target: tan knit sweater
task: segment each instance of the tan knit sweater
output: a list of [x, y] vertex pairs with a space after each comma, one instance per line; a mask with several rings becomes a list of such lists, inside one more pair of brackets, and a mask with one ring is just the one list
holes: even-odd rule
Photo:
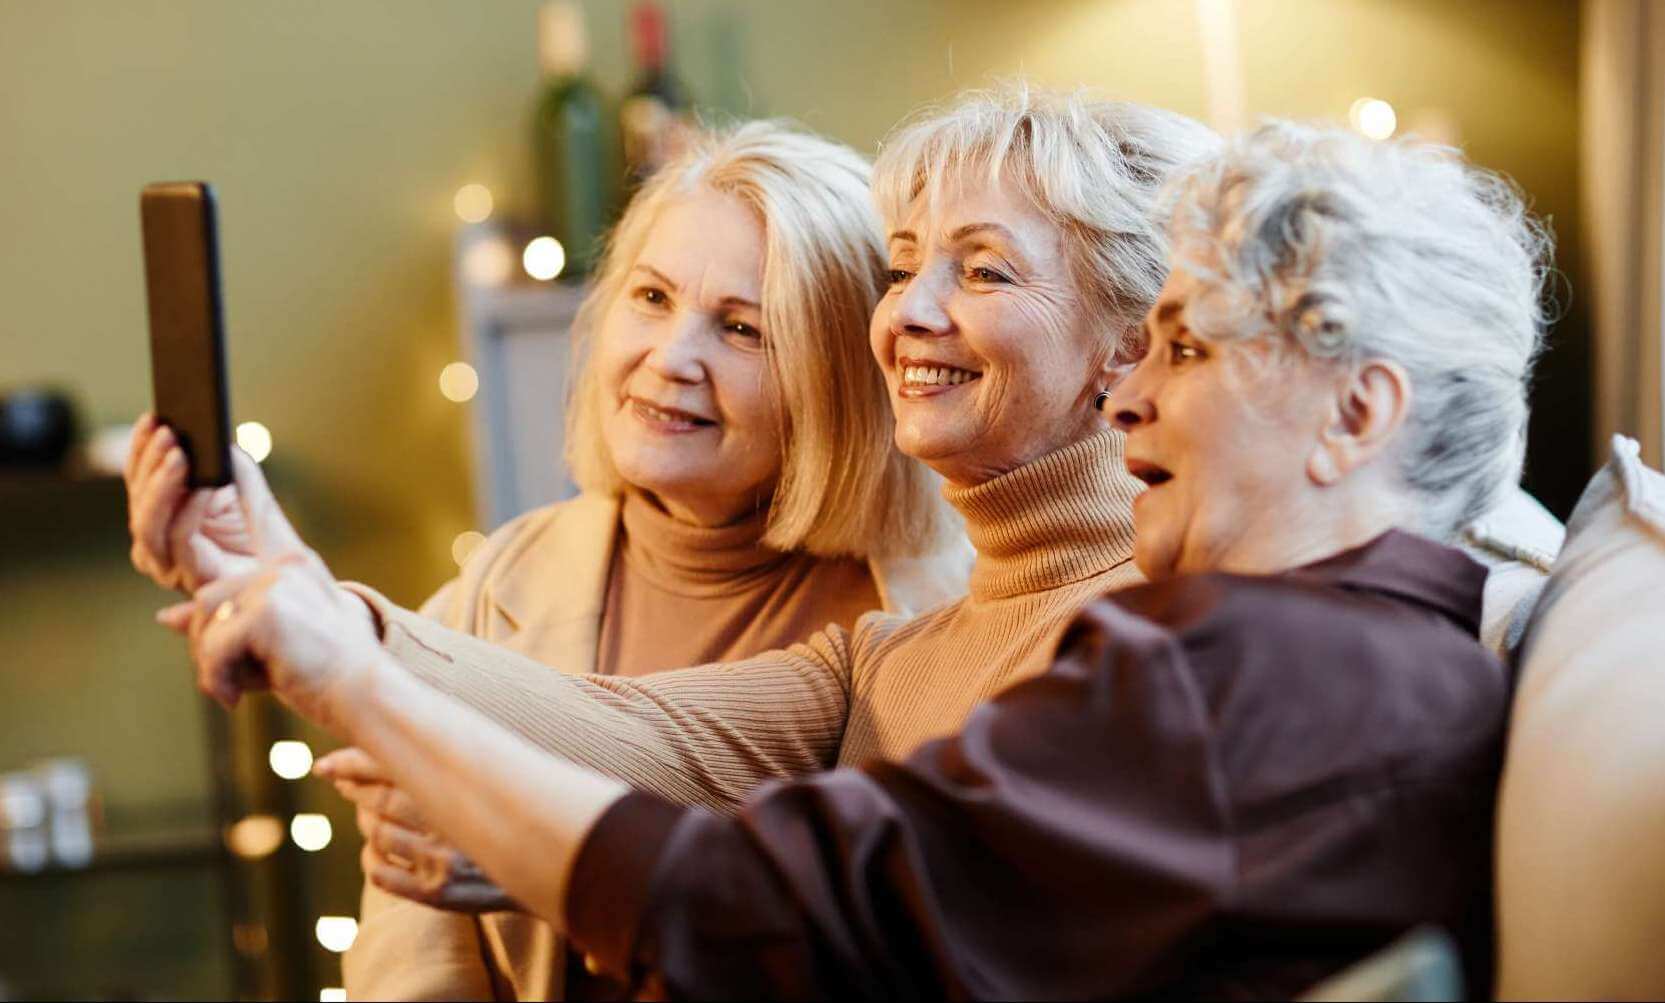
[[389, 649], [420, 678], [486, 713], [540, 747], [680, 803], [732, 810], [761, 781], [884, 756], [903, 756], [920, 742], [956, 729], [975, 705], [1008, 684], [1045, 668], [1063, 625], [1093, 596], [1140, 579], [1132, 563], [1131, 502], [1142, 486], [1124, 471], [1121, 434], [1108, 430], [972, 489], [946, 489], [979, 551], [968, 596], [908, 620], [885, 614], [863, 616], [852, 632], [831, 626], [800, 645], [739, 661], [640, 677], [563, 675], [537, 662], [378, 600]]

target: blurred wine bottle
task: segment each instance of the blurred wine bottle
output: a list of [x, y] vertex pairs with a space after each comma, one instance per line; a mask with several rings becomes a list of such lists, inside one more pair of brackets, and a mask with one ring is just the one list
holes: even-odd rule
[[538, 53], [545, 80], [535, 114], [533, 147], [536, 159], [536, 177], [546, 224], [565, 249], [568, 272], [588, 272], [611, 211], [611, 169], [608, 131], [601, 95], [585, 75], [588, 58], [588, 45], [583, 16], [575, 0], [550, 0], [539, 9]]
[[680, 151], [689, 128], [687, 115], [689, 104], [686, 89], [669, 71], [668, 32], [663, 8], [651, 0], [641, 0], [631, 10], [631, 34], [637, 69], [635, 84], [620, 104], [620, 128], [624, 156], [626, 189], [629, 194], [646, 178]]

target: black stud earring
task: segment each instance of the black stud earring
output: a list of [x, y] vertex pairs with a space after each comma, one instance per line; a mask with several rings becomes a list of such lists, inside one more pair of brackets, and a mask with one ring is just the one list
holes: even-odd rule
[[1106, 390], [1101, 390], [1093, 397], [1093, 406], [1095, 410], [1102, 412], [1111, 396], [1110, 392]]

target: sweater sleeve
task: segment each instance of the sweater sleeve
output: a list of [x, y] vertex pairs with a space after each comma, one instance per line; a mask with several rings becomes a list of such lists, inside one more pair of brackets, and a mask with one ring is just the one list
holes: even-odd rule
[[1079, 998], [1135, 994], [1159, 984], [1155, 974], [1182, 966], [1230, 884], [1232, 864], [1223, 781], [1214, 761], [1207, 710], [1178, 643], [1164, 631], [1100, 603], [1077, 620], [1049, 674], [1020, 683], [974, 713], [961, 734], [924, 745], [909, 759], [770, 786], [733, 818], [676, 807], [640, 793], [628, 795], [603, 816], [580, 849], [564, 909], [573, 941], [609, 970], [649, 975], [673, 998]]
[[[350, 999], [397, 1000], [490, 1000], [494, 998], [491, 965], [483, 949], [480, 928], [474, 916], [435, 909], [382, 892], [366, 881], [362, 892], [358, 935], [342, 960], [344, 984]], [[457, 582], [453, 580], [440, 588], [422, 607], [419, 615], [440, 622], [453, 622]]]
[[385, 626], [384, 645], [402, 665], [427, 684], [471, 706], [542, 749], [674, 802], [730, 812], [764, 779], [805, 774], [829, 767], [835, 759], [848, 712], [854, 648], [861, 647], [870, 617], [858, 624], [854, 635], [832, 625], [801, 644], [741, 660], [640, 677], [569, 676], [535, 660], [402, 609], [364, 586], [349, 586], [375, 608]]

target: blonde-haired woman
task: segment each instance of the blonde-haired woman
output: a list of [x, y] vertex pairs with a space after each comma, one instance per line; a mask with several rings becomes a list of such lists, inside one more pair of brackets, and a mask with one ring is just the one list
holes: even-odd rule
[[[867, 356], [866, 322], [884, 287], [884, 261], [865, 160], [847, 148], [778, 124], [756, 122], [703, 136], [643, 187], [615, 229], [574, 329], [581, 364], [569, 417], [569, 464], [583, 492], [576, 498], [527, 513], [498, 530], [420, 612], [438, 622], [572, 672], [628, 678], [689, 664], [738, 659], [793, 643], [832, 623], [849, 627], [868, 609], [909, 615], [962, 593], [970, 555], [927, 470], [895, 452], [885, 384]], [[562, 948], [547, 926], [515, 908], [459, 859], [447, 887], [483, 916], [438, 911], [366, 886], [359, 936], [343, 965], [354, 998], [545, 998], [563, 993]], [[245, 560], [232, 493], [185, 495], [183, 461], [168, 432], [142, 420], [129, 473], [136, 564], [165, 584], [190, 587], [236, 570]]]

